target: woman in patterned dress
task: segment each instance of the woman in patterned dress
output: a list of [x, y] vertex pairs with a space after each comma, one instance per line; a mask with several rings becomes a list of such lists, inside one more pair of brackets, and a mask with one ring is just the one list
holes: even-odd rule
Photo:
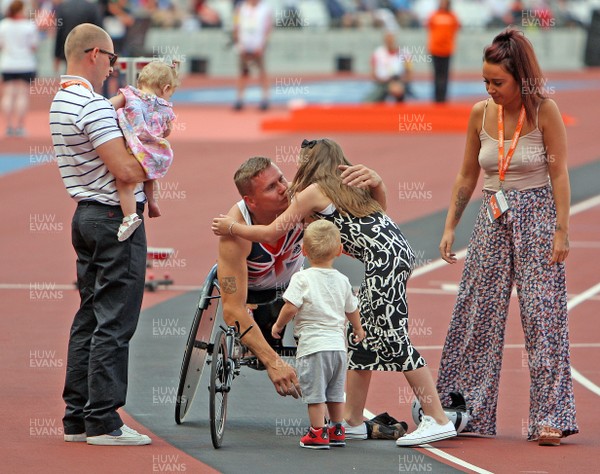
[[213, 219], [213, 231], [218, 235], [230, 234], [254, 241], [275, 241], [299, 222], [316, 218], [328, 219], [340, 229], [345, 253], [365, 263], [365, 277], [359, 292], [359, 305], [362, 323], [367, 337], [360, 343], [356, 343], [348, 336], [349, 364], [345, 418], [347, 438], [367, 439], [367, 430], [362, 417], [368, 392], [372, 371], [402, 371], [426, 414], [417, 430], [397, 440], [398, 446], [412, 446], [456, 436], [456, 431], [444, 412], [439, 400], [432, 377], [422, 356], [411, 344], [408, 334], [408, 310], [406, 300], [406, 285], [414, 260], [414, 253], [397, 226], [384, 212], [381, 206], [371, 195], [366, 182], [362, 188], [344, 185], [340, 176], [343, 169], [350, 165], [339, 145], [330, 139], [303, 141], [299, 159], [299, 167], [290, 189], [291, 203], [288, 209], [269, 226], [246, 226], [227, 217]]
[[[479, 102], [472, 108], [463, 163], [455, 182], [440, 248], [441, 257], [449, 263], [457, 263], [452, 248], [455, 229], [477, 183], [481, 168], [484, 168], [484, 198], [468, 248], [461, 284], [442, 355], [437, 386], [443, 401], [453, 392], [462, 392], [472, 413], [465, 431], [495, 436], [498, 389], [504, 343], [504, 333], [510, 297], [514, 284], [517, 289], [531, 380], [528, 439], [543, 445], [559, 445], [561, 438], [578, 432], [570, 367], [566, 287], [564, 262], [569, 252], [568, 234], [570, 190], [567, 163], [566, 132], [558, 107], [545, 93], [545, 83], [531, 44], [520, 31], [509, 28], [498, 35], [484, 51], [483, 75], [486, 88], [492, 99]], [[509, 209], [501, 207], [505, 199]]]

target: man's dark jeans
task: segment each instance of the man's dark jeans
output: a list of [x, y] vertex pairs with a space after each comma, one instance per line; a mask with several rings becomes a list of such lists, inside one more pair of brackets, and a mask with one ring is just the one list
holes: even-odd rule
[[[64, 434], [76, 434], [85, 432], [89, 436], [102, 435], [118, 429], [123, 423], [116, 410], [126, 403], [129, 342], [137, 326], [144, 290], [146, 255], [146, 239], [144, 225], [140, 226], [124, 243], [117, 240], [117, 231], [123, 217], [120, 207], [109, 206], [90, 201], [79, 203], [72, 221], [72, 242], [77, 255], [77, 280], [81, 301], [71, 328], [69, 343], [65, 385], [63, 395], [67, 407], [63, 420]], [[138, 205], [138, 214], [143, 215], [143, 205]]]

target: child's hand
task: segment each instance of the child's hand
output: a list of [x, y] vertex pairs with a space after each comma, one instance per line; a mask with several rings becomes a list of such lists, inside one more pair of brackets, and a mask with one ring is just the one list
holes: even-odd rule
[[362, 326], [358, 327], [353, 327], [353, 334], [354, 342], [356, 343], [360, 342], [365, 338], [366, 334]]
[[213, 219], [212, 230], [214, 234], [219, 236], [226, 235], [235, 235], [232, 231], [232, 226], [237, 222], [232, 217], [225, 215], [221, 214], [220, 216]]
[[114, 96], [109, 99], [115, 110], [117, 110], [125, 106], [126, 102], [125, 96], [120, 92], [119, 92]]
[[281, 337], [280, 333], [282, 332], [283, 328], [276, 323], [272, 326], [271, 336], [276, 339], [281, 339]]
[[172, 122], [170, 121], [168, 121], [166, 125], [165, 130], [163, 134], [163, 138], [166, 138], [171, 134], [172, 130]]

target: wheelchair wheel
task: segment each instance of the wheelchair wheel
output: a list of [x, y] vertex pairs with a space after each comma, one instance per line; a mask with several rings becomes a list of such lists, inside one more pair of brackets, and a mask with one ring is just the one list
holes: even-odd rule
[[186, 346], [182, 364], [175, 408], [175, 419], [177, 424], [181, 424], [188, 413], [194, 399], [206, 362], [207, 352], [213, 331], [220, 309], [220, 297], [219, 288], [216, 282], [216, 264], [209, 274], [204, 283]]
[[221, 447], [225, 426], [228, 394], [229, 390], [228, 381], [229, 370], [233, 369], [227, 366], [229, 362], [228, 356], [225, 331], [221, 330], [217, 334], [214, 341], [211, 365], [210, 383], [209, 388], [210, 395], [209, 404], [211, 437], [214, 448], [217, 449]]

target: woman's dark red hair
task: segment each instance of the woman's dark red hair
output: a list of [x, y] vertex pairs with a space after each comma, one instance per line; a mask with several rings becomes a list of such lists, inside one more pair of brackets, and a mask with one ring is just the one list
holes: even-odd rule
[[531, 43], [524, 35], [522, 31], [509, 27], [496, 36], [491, 44], [485, 48], [483, 58], [485, 62], [502, 66], [515, 80], [521, 87], [521, 98], [526, 111], [526, 117], [531, 124], [535, 124], [536, 109], [539, 102], [545, 98], [546, 80], [543, 75]]

